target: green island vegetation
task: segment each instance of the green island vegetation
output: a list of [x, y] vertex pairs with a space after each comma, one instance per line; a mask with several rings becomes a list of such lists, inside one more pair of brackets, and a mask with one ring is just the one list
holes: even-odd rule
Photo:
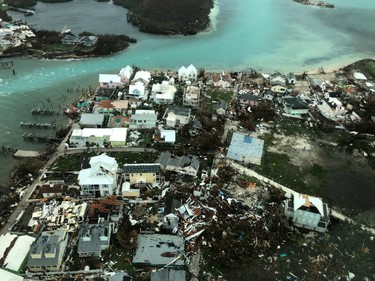
[[141, 31], [149, 33], [162, 34], [178, 34], [193, 35], [209, 26], [209, 14], [212, 7], [213, 9], [213, 0], [179, 0], [181, 1], [168, 0], [114, 0], [114, 4], [122, 6], [129, 9], [128, 17], [128, 21], [139, 27]]
[[[107, 55], [126, 49], [129, 45], [129, 43], [135, 43], [136, 39], [131, 38], [125, 35], [112, 35], [108, 34], [104, 35], [99, 35], [96, 44], [92, 46], [87, 46], [79, 44], [72, 45], [64, 44], [60, 41], [66, 34], [63, 35], [55, 31], [37, 30], [33, 30], [36, 37], [30, 44], [7, 48], [3, 53], [5, 55], [23, 55], [46, 58], [59, 58], [82, 57], [93, 57]], [[78, 35], [81, 36], [90, 36], [94, 34], [88, 32], [84, 32]]]
[[[210, 21], [209, 16], [210, 11], [213, 7], [213, 0], [182, 0], [178, 1], [168, 0], [162, 0], [158, 1], [154, 0], [113, 0], [114, 4], [129, 9], [128, 17], [128, 21], [139, 27], [140, 31], [156, 34], [164, 34], [168, 35], [175, 34], [193, 35], [202, 30], [208, 27]], [[37, 0], [5, 0], [4, 3], [14, 7], [31, 7], [37, 4]], [[41, 2], [50, 3], [68, 2], [73, 0], [40, 0]], [[106, 2], [109, 0], [94, 0], [100, 2]]]

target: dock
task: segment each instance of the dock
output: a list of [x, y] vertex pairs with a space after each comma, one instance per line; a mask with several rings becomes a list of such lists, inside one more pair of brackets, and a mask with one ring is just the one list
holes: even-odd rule
[[18, 158], [33, 158], [38, 157], [40, 156], [40, 152], [36, 151], [22, 150], [17, 150], [13, 155], [13, 157]]
[[49, 123], [47, 122], [42, 123], [38, 122], [27, 122], [21, 121], [20, 124], [21, 127], [25, 127], [42, 128], [47, 128], [55, 129], [56, 127], [56, 123], [54, 122]]
[[53, 109], [39, 108], [33, 108], [31, 111], [32, 114], [35, 115], [55, 115], [53, 114], [59, 115], [59, 112], [57, 111], [51, 110]]
[[23, 135], [23, 139], [26, 141], [35, 142], [59, 142], [63, 139], [55, 137], [51, 136], [42, 135], [38, 134], [35, 135], [31, 133], [29, 134], [24, 133]]

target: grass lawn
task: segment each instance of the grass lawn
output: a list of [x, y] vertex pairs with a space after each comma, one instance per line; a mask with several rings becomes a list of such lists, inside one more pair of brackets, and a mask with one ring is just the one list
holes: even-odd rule
[[90, 158], [91, 157], [96, 155], [92, 152], [88, 153], [87, 152], [85, 153], [81, 153], [66, 155], [61, 156], [56, 160], [52, 166], [52, 170], [61, 172], [74, 171], [80, 171], [82, 167], [82, 164]]
[[[52, 170], [56, 172], [80, 171], [83, 163], [87, 164], [91, 157], [98, 155], [93, 152], [84, 152], [86, 153], [81, 153], [66, 155], [59, 157], [53, 165]], [[121, 166], [127, 163], [154, 163], [159, 155], [158, 153], [142, 152], [107, 152], [107, 155], [115, 158], [119, 165]]]
[[203, 96], [203, 100], [202, 107], [208, 112], [213, 112], [215, 111], [216, 103], [220, 100], [225, 100], [229, 105], [231, 101], [233, 96], [233, 91], [221, 91], [212, 89], [206, 91], [206, 96]]
[[107, 155], [116, 159], [120, 167], [121, 166], [125, 164], [142, 163], [154, 163], [158, 157], [159, 155], [158, 153], [146, 152], [108, 152]]

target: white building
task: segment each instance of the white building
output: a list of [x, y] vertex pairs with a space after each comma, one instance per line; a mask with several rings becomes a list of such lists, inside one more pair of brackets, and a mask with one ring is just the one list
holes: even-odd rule
[[[23, 235], [19, 236], [13, 234], [7, 233], [0, 237], [0, 257], [3, 261], [3, 268], [16, 272], [22, 271], [22, 266], [29, 252], [31, 244], [35, 241], [35, 238], [27, 235]], [[1, 280], [9, 280], [7, 279], [0, 279]]]
[[129, 84], [131, 76], [133, 75], [133, 71], [132, 66], [131, 68], [128, 64], [126, 67], [121, 69], [119, 73], [119, 75], [121, 78], [121, 82], [124, 84]]
[[17, 281], [24, 281], [24, 279], [23, 277], [16, 274], [15, 274], [3, 269], [0, 269], [0, 280]]
[[316, 197], [297, 193], [295, 193], [290, 196], [292, 197], [285, 201], [284, 211], [285, 215], [291, 218], [294, 224], [298, 227], [304, 228], [321, 232], [325, 232], [330, 222], [328, 205], [325, 203], [323, 203], [321, 198]]
[[134, 129], [141, 128], [153, 128], [157, 126], [157, 113], [153, 110], [136, 110], [135, 113], [130, 116], [129, 127], [130, 128]]
[[183, 98], [183, 105], [186, 106], [190, 106], [196, 108], [200, 107], [199, 106], [200, 98], [200, 90], [198, 87], [194, 86], [187, 86], [187, 89], [186, 87], [185, 92]]
[[154, 101], [155, 103], [160, 104], [170, 104], [173, 102], [175, 94], [177, 90], [175, 86], [170, 84], [168, 81], [162, 81], [162, 83], [161, 84], [157, 83], [152, 86], [151, 97]]
[[81, 170], [79, 173], [78, 178], [79, 184], [81, 188], [81, 195], [86, 196], [98, 197], [102, 197], [115, 194], [117, 187], [117, 175], [118, 165], [115, 158], [107, 156], [104, 152], [104, 154], [90, 158], [90, 168]]
[[183, 66], [178, 70], [178, 77], [180, 81], [196, 81], [197, 79], [197, 70], [192, 64], [187, 67]]
[[165, 119], [166, 123], [165, 125], [168, 127], [183, 126], [189, 123], [191, 115], [190, 116], [191, 110], [190, 108], [186, 108], [174, 106], [169, 106], [164, 114], [163, 119]]
[[137, 71], [132, 81], [132, 84], [136, 82], [142, 82], [146, 87], [149, 83], [151, 78], [151, 74], [150, 72], [141, 70], [142, 71]]
[[129, 85], [129, 95], [133, 96], [140, 99], [147, 99], [147, 94], [145, 86], [143, 83], [144, 82], [136, 82], [133, 84]]
[[327, 93], [321, 103], [318, 103], [318, 108], [322, 114], [322, 115], [331, 120], [336, 121], [342, 120], [344, 119], [347, 112], [341, 101], [338, 98], [334, 97], [330, 97], [328, 93]]
[[121, 79], [121, 78], [119, 75], [115, 74], [99, 74], [99, 83], [101, 88], [114, 88], [122, 86]]
[[86, 145], [104, 147], [102, 146], [109, 145], [115, 147], [122, 147], [126, 145], [127, 128], [86, 128], [82, 129], [74, 129], [70, 138], [70, 146], [77, 147], [86, 147]]

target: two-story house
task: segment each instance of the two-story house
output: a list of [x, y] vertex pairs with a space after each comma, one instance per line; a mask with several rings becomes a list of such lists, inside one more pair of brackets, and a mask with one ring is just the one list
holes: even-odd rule
[[80, 192], [82, 196], [101, 197], [115, 194], [117, 187], [117, 176], [118, 164], [115, 158], [107, 156], [105, 153], [98, 156], [92, 157], [89, 163], [91, 168], [84, 169], [79, 172], [78, 179], [81, 190]]
[[163, 116], [163, 118], [165, 121], [165, 125], [168, 127], [184, 126], [190, 122], [191, 113], [191, 109], [189, 108], [180, 107], [176, 106], [169, 106]]
[[31, 246], [30, 251], [29, 257], [27, 262], [27, 266], [30, 271], [60, 271], [68, 241], [68, 237], [67, 233], [66, 228], [61, 228], [57, 230], [50, 232], [43, 232]]
[[183, 66], [178, 70], [178, 77], [180, 81], [196, 81], [197, 79], [197, 70], [192, 64], [187, 67]]
[[186, 106], [190, 107], [197, 108], [199, 107], [200, 99], [200, 91], [199, 87], [190, 85], [186, 87], [183, 98], [183, 105]]
[[171, 83], [168, 81], [162, 81], [161, 85], [160, 83], [153, 84], [151, 92], [151, 98], [155, 103], [160, 104], [172, 104], [177, 90], [175, 86]]
[[119, 75], [115, 74], [99, 74], [99, 84], [101, 88], [114, 88], [122, 86], [121, 78]]
[[126, 145], [127, 128], [86, 128], [82, 129], [74, 129], [71, 136], [69, 140], [71, 146], [77, 147], [96, 146], [102, 147], [108, 145], [122, 147]]
[[136, 185], [141, 186], [148, 184], [152, 185], [159, 184], [161, 179], [160, 169], [160, 164], [156, 163], [144, 163], [140, 164], [125, 164], [123, 168], [124, 178], [124, 182], [128, 182], [132, 185]]
[[121, 82], [126, 85], [128, 85], [130, 82], [131, 77], [133, 74], [133, 68], [131, 66], [127, 65], [127, 66], [121, 69], [119, 73], [119, 75], [121, 78]]
[[130, 116], [130, 119], [128, 124], [130, 128], [134, 129], [141, 128], [153, 128], [157, 126], [157, 113], [153, 110], [136, 110], [135, 113]]
[[79, 235], [77, 251], [79, 257], [86, 257], [91, 256], [100, 257], [103, 250], [107, 249], [109, 247], [110, 239], [112, 231], [112, 223], [106, 223], [102, 224], [86, 224], [82, 226], [79, 232]]

